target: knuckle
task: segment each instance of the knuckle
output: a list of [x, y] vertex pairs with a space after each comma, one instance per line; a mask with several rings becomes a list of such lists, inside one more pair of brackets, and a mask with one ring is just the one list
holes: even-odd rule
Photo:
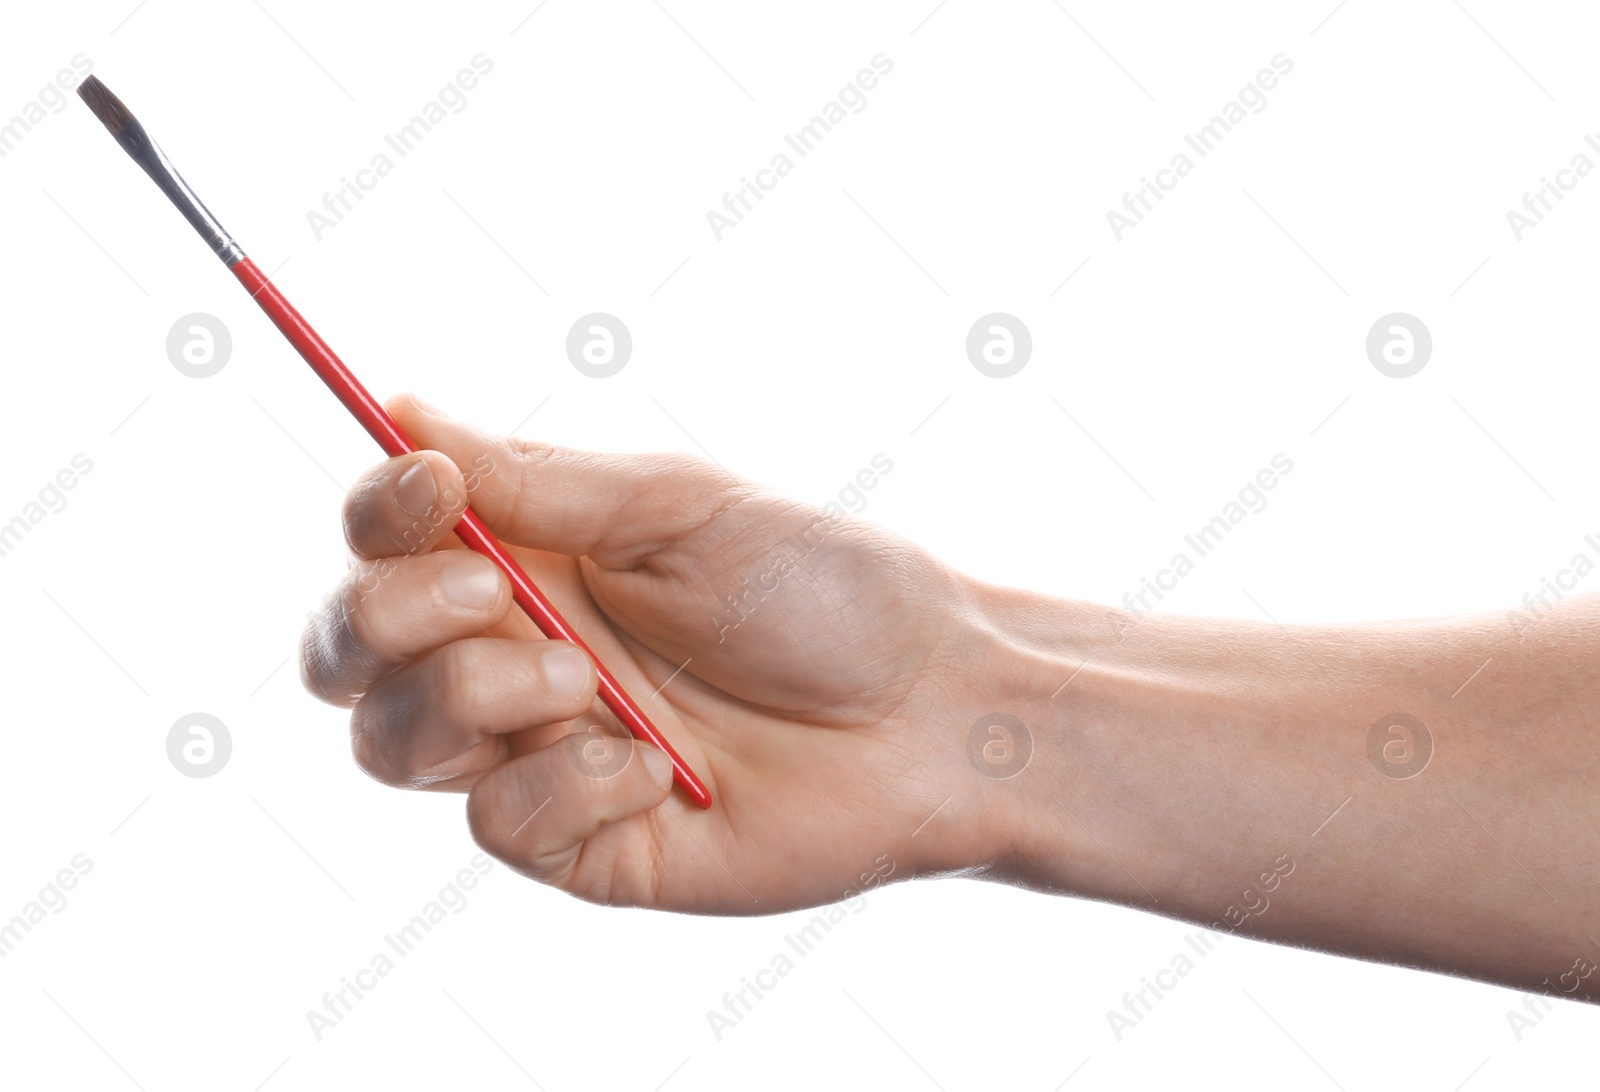
[[[512, 437], [506, 443], [510, 458], [512, 472], [509, 476], [508, 505], [512, 511], [518, 509], [531, 499], [534, 477], [549, 463], [558, 456], [560, 449], [555, 445], [545, 442]], [[482, 478], [494, 470], [492, 463], [485, 472], [473, 475], [466, 480], [470, 491]]]
[[419, 789], [459, 784], [462, 778], [477, 775], [485, 762], [492, 762], [501, 752], [499, 738], [491, 739], [487, 751], [466, 726], [472, 722], [457, 706], [457, 691], [438, 691], [439, 670], [434, 662], [451, 659], [448, 649], [432, 656], [426, 664], [409, 664], [381, 680], [355, 704], [350, 721], [352, 753], [358, 765], [378, 782], [395, 787]]
[[727, 498], [742, 497], [751, 491], [749, 485], [741, 478], [705, 458], [687, 453], [676, 452], [653, 457], [652, 473], [641, 476], [646, 480], [669, 481], [690, 487], [696, 494], [704, 497], [706, 503], [714, 506], [725, 502]]
[[403, 787], [413, 779], [403, 752], [396, 742], [400, 734], [392, 718], [392, 710], [387, 703], [369, 693], [354, 706], [351, 718], [351, 736], [352, 756], [362, 770], [380, 783], [394, 787]]
[[507, 439], [507, 448], [514, 459], [523, 467], [537, 467], [553, 459], [561, 450], [558, 446], [547, 442], [517, 437]]
[[476, 641], [455, 641], [441, 648], [430, 658], [429, 669], [432, 699], [438, 706], [450, 710], [451, 719], [475, 720], [477, 713], [487, 707], [493, 676], [492, 672], [486, 671]]
[[341, 522], [347, 544], [353, 552], [360, 552], [365, 540], [370, 536], [366, 533], [373, 521], [372, 514], [376, 493], [373, 482], [368, 477], [361, 480], [346, 493], [341, 512]]
[[379, 591], [385, 578], [394, 571], [394, 563], [387, 559], [357, 563], [347, 576], [338, 607], [343, 629], [356, 649], [374, 651], [382, 642], [384, 632], [382, 628]]
[[352, 595], [347, 597], [341, 610], [343, 631], [348, 635], [348, 641], [353, 649], [372, 649], [378, 632], [372, 611], [364, 598]]
[[547, 819], [553, 819], [553, 795], [540, 792], [530, 793], [517, 780], [514, 771], [507, 770], [478, 782], [468, 795], [467, 812], [469, 831], [478, 846], [517, 871], [541, 883], [563, 885], [570, 876], [576, 857], [569, 846], [553, 844], [553, 835]]
[[673, 452], [659, 456], [654, 459], [662, 474], [694, 480], [698, 480], [712, 475], [711, 464], [704, 458], [687, 453]]
[[299, 648], [299, 673], [303, 688], [319, 700], [338, 706], [347, 706], [349, 702], [338, 684], [337, 655], [335, 643], [330, 637], [330, 606], [325, 604], [322, 610], [309, 620], [301, 634]]
[[[506, 821], [509, 811], [505, 795], [492, 783], [476, 787], [468, 794], [467, 815], [469, 831], [477, 845], [493, 856], [509, 863], [513, 857], [515, 823], [522, 820]], [[528, 836], [530, 828], [537, 828], [537, 817], [533, 817], [516, 835]]]
[[655, 474], [645, 476], [687, 484], [714, 503], [725, 495], [743, 495], [749, 488], [742, 479], [706, 458], [688, 453], [674, 452], [653, 458]]
[[309, 617], [299, 639], [299, 666], [302, 685], [317, 698], [341, 707], [350, 707], [379, 669], [388, 662], [388, 645], [392, 642], [391, 629], [379, 587], [396, 568], [395, 559], [382, 558], [353, 563], [337, 588], [324, 601], [321, 607]]

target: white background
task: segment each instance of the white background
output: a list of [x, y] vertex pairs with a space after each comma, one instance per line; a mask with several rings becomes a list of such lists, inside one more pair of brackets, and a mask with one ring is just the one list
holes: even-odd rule
[[[720, 5], [697, 0], [398, 5], [115, 2], [8, 9], [0, 46], [0, 119], [22, 109], [78, 53], [135, 110], [226, 225], [380, 397], [409, 388], [483, 426], [600, 450], [691, 450], [796, 496], [824, 503], [878, 452], [894, 460], [862, 512], [977, 576], [1064, 596], [1118, 603], [1280, 451], [1295, 469], [1161, 609], [1287, 622], [1413, 616], [1515, 604], [1600, 532], [1591, 497], [1596, 380], [1592, 316], [1600, 179], [1587, 177], [1519, 243], [1504, 215], [1600, 129], [1592, 10], [1496, 0], [1198, 5], [1069, 2]], [[1564, 1002], [1516, 1037], [1513, 991], [1235, 939], [1226, 941], [1119, 1042], [1105, 1015], [1180, 950], [1191, 927], [1138, 912], [952, 880], [878, 890], [719, 1042], [706, 1020], [806, 916], [722, 920], [596, 909], [496, 868], [445, 923], [319, 1042], [305, 1018], [474, 856], [459, 797], [382, 789], [349, 760], [344, 716], [302, 693], [290, 657], [304, 619], [342, 572], [339, 496], [378, 452], [75, 98], [0, 158], [6, 455], [0, 467], [0, 523], [16, 515], [79, 452], [94, 468], [0, 565], [7, 722], [0, 919], [17, 912], [80, 852], [93, 870], [0, 964], [0, 1068], [37, 1086], [168, 1089], [412, 1087], [675, 1088], [1125, 1088], [1226, 1071], [1241, 1083], [1313, 1088], [1527, 1089], [1592, 1072], [1596, 1012]], [[1117, 242], [1105, 216], [1280, 52], [1295, 68], [1144, 222]], [[720, 243], [705, 216], [880, 52], [895, 66], [852, 114]], [[494, 63], [467, 101], [318, 242], [306, 218], [479, 52]], [[562, 350], [569, 325], [592, 310], [623, 317], [635, 355], [614, 379], [578, 375]], [[1015, 378], [985, 378], [965, 358], [967, 328], [994, 310], [1026, 322], [1035, 354]], [[1436, 346], [1420, 375], [1390, 380], [1366, 360], [1367, 329], [1395, 310], [1421, 317]], [[229, 325], [234, 354], [213, 379], [180, 376], [164, 352], [174, 320], [198, 310]], [[226, 722], [234, 754], [213, 778], [180, 777], [165, 754], [168, 727], [194, 710]]]

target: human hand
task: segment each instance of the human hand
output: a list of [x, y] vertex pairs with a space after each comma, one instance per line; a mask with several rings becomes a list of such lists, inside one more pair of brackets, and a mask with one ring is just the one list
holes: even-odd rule
[[[405, 787], [467, 792], [472, 834], [486, 850], [528, 875], [591, 901], [710, 913], [762, 913], [832, 902], [894, 876], [989, 867], [1005, 852], [1006, 822], [966, 757], [966, 728], [981, 709], [967, 706], [986, 669], [973, 585], [897, 535], [768, 492], [707, 463], [681, 455], [601, 455], [484, 434], [403, 396], [388, 407], [422, 451], [381, 463], [353, 488], [344, 507], [344, 529], [356, 562], [304, 634], [301, 676], [313, 694], [351, 708], [356, 761], [379, 781]], [[628, 738], [596, 696], [595, 670], [573, 645], [545, 640], [512, 601], [509, 582], [489, 560], [467, 551], [449, 534], [470, 496], [471, 505], [710, 789], [715, 805], [703, 812], [673, 792], [665, 753]]]

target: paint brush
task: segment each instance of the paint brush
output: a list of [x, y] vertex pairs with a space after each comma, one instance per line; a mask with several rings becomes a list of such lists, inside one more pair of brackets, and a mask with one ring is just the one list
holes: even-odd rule
[[[159, 149], [132, 112], [92, 74], [78, 88], [78, 94], [126, 152], [145, 171], [231, 271], [310, 366], [391, 458], [417, 450], [415, 444], [229, 235]], [[569, 641], [585, 651], [596, 665], [601, 699], [633, 736], [659, 748], [671, 758], [676, 783], [701, 808], [711, 807], [711, 796], [701, 780], [653, 725], [638, 706], [470, 508], [462, 514], [454, 533], [471, 549], [492, 559], [510, 579], [515, 600], [547, 638]]]

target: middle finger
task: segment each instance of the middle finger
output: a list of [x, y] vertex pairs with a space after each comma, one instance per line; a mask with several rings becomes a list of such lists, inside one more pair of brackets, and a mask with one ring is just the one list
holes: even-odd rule
[[392, 669], [453, 640], [482, 633], [505, 617], [512, 604], [509, 582], [491, 560], [466, 550], [447, 550], [410, 557], [376, 559], [355, 564], [303, 633], [301, 663], [305, 686], [328, 703], [347, 707]]

